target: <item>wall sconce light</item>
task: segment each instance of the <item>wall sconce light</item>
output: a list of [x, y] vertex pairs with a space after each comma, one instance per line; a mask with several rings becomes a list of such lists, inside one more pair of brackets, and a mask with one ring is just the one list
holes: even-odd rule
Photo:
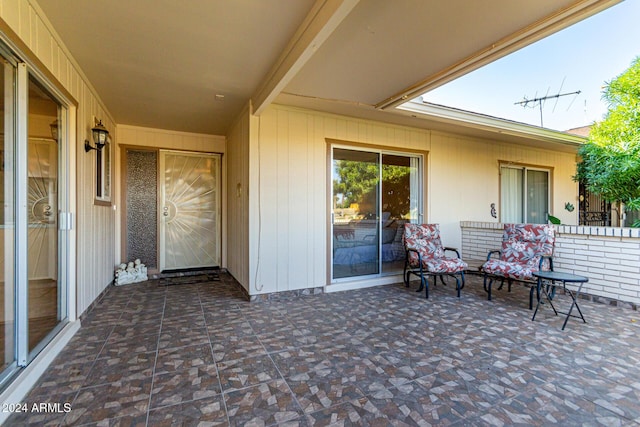
[[85, 139], [85, 151], [88, 152], [91, 150], [101, 150], [106, 145], [107, 139], [109, 133], [103, 125], [101, 119], [98, 124], [92, 129], [92, 137], [95, 147], [91, 146], [89, 141]]
[[58, 139], [58, 120], [56, 119], [55, 121], [50, 124], [51, 135], [53, 139], [57, 141]]

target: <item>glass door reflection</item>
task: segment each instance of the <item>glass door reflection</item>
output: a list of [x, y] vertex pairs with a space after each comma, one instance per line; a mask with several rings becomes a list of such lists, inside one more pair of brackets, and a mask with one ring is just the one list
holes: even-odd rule
[[333, 278], [337, 279], [376, 274], [380, 273], [379, 250], [379, 210], [380, 154], [369, 152], [335, 148], [333, 154]]
[[58, 237], [58, 189], [59, 175], [58, 160], [59, 152], [58, 141], [51, 136], [50, 124], [58, 119], [60, 106], [31, 76], [29, 80], [28, 163], [28, 256], [28, 349], [30, 353], [38, 347], [60, 322], [63, 318], [61, 303], [61, 291], [58, 270]]
[[377, 152], [334, 147], [332, 162], [332, 279], [343, 279], [369, 275], [396, 274], [403, 271], [405, 254], [402, 238], [405, 223], [419, 221], [422, 198], [420, 155], [386, 152]]
[[402, 236], [405, 222], [418, 222], [419, 212], [420, 191], [419, 168], [419, 158], [405, 155], [393, 154], [382, 154], [381, 219], [380, 225], [382, 270], [383, 273], [396, 273], [402, 271], [404, 267], [405, 254]]

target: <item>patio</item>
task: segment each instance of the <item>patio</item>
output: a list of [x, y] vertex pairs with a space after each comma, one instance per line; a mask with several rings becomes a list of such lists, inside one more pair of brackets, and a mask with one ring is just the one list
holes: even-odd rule
[[[527, 289], [515, 285], [513, 292], [495, 291], [494, 301], [488, 302], [479, 276], [469, 276], [461, 298], [456, 298], [453, 285], [432, 287], [429, 300], [401, 284], [355, 291], [315, 295], [255, 303], [246, 302], [233, 278], [224, 274], [194, 283], [184, 278], [173, 282], [153, 281], [121, 287], [112, 287], [84, 321], [83, 326], [26, 399], [30, 409], [33, 403], [60, 403], [60, 413], [14, 414], [7, 425], [197, 425], [354, 425], [634, 425], [640, 423], [640, 325], [636, 311], [584, 301], [580, 302], [588, 324], [571, 318], [565, 331], [560, 331], [563, 319], [544, 306], [532, 323]], [[558, 295], [561, 306], [566, 307], [570, 297]], [[71, 403], [71, 411], [64, 414], [63, 403]]]

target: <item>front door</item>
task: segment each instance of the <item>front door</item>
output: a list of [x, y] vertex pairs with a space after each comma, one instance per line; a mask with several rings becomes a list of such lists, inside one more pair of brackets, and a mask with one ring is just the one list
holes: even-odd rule
[[190, 153], [160, 150], [160, 210], [159, 215], [160, 239], [160, 271], [220, 266], [220, 155], [215, 154]]

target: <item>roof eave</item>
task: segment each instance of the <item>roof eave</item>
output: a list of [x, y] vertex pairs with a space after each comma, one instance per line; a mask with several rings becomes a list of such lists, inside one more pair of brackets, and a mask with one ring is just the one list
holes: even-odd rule
[[523, 139], [540, 141], [578, 148], [586, 141], [586, 137], [508, 120], [431, 103], [413, 100], [396, 107], [397, 112], [416, 118], [422, 117], [426, 119], [478, 129], [502, 135], [507, 135]]

